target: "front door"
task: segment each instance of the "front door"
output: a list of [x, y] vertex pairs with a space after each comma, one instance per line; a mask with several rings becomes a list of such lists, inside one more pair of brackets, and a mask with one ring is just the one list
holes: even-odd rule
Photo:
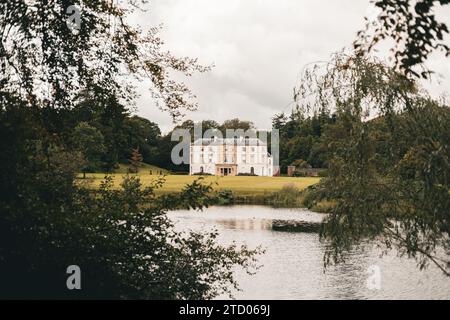
[[221, 174], [219, 175], [223, 176], [233, 175], [233, 168], [229, 167], [221, 167], [217, 172], [217, 174]]

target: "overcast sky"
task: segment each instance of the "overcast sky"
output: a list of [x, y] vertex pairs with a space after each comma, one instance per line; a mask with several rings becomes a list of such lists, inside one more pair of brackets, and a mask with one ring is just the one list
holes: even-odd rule
[[[136, 22], [143, 27], [153, 26], [163, 23], [162, 37], [170, 51], [175, 55], [197, 57], [202, 64], [215, 66], [210, 72], [196, 75], [186, 82], [197, 96], [199, 107], [197, 111], [188, 113], [186, 119], [200, 120], [211, 119], [220, 122], [227, 119], [236, 118], [253, 121], [258, 128], [267, 129], [271, 127], [271, 117], [276, 113], [291, 110], [292, 93], [300, 72], [305, 65], [312, 62], [328, 60], [331, 54], [351, 45], [357, 31], [364, 27], [363, 17], [372, 13], [368, 0], [155, 0], [151, 0], [147, 13], [139, 13]], [[140, 83], [139, 90], [141, 96], [137, 102], [138, 114], [158, 123], [164, 133], [174, 127], [170, 116], [156, 108], [147, 89], [149, 83]], [[431, 59], [430, 65], [444, 76], [440, 83], [426, 84], [435, 94], [442, 93], [449, 87], [450, 61], [438, 56]], [[450, 9], [438, 13], [446, 18], [450, 18]]]

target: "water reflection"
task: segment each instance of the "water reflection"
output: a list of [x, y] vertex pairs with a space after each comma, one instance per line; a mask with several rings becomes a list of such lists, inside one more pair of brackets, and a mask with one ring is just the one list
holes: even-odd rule
[[272, 228], [272, 220], [268, 219], [247, 219], [235, 220], [219, 219], [215, 221], [226, 229], [230, 229], [253, 230], [271, 230]]
[[[414, 261], [404, 258], [398, 258], [394, 252], [382, 257], [381, 252], [375, 245], [368, 244], [353, 250], [345, 263], [329, 267], [324, 273], [323, 264], [324, 245], [320, 243], [318, 234], [312, 233], [279, 232], [271, 230], [271, 219], [297, 219], [311, 221], [321, 221], [324, 216], [302, 209], [284, 209], [259, 206], [234, 206], [230, 207], [211, 207], [202, 212], [188, 211], [176, 211], [170, 213], [170, 217], [175, 221], [178, 228], [187, 229], [208, 230], [212, 228], [218, 229], [220, 236], [218, 240], [227, 245], [233, 241], [255, 247], [261, 244], [267, 252], [258, 259], [263, 266], [256, 275], [250, 276], [241, 271], [236, 270], [236, 278], [242, 290], [234, 293], [235, 298], [246, 299], [450, 299], [450, 280], [439, 270], [431, 265], [427, 271], [419, 271]], [[380, 291], [367, 288], [368, 268], [374, 265], [379, 266], [381, 283]]]

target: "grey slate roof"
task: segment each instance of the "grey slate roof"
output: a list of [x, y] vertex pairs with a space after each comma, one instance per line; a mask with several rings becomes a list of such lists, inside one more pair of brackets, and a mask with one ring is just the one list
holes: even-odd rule
[[203, 138], [195, 140], [192, 144], [193, 145], [200, 145], [204, 146], [219, 145], [228, 144], [226, 145], [248, 146], [266, 146], [267, 144], [261, 140], [257, 138], [247, 138], [237, 137], [235, 138], [213, 138], [207, 139], [209, 138]]

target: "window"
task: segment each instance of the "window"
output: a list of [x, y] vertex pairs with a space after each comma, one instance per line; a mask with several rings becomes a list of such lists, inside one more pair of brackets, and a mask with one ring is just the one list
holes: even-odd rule
[[254, 167], [251, 167], [250, 172], [252, 174], [254, 174]]
[[204, 173], [204, 169], [202, 165], [200, 168], [200, 173]]

